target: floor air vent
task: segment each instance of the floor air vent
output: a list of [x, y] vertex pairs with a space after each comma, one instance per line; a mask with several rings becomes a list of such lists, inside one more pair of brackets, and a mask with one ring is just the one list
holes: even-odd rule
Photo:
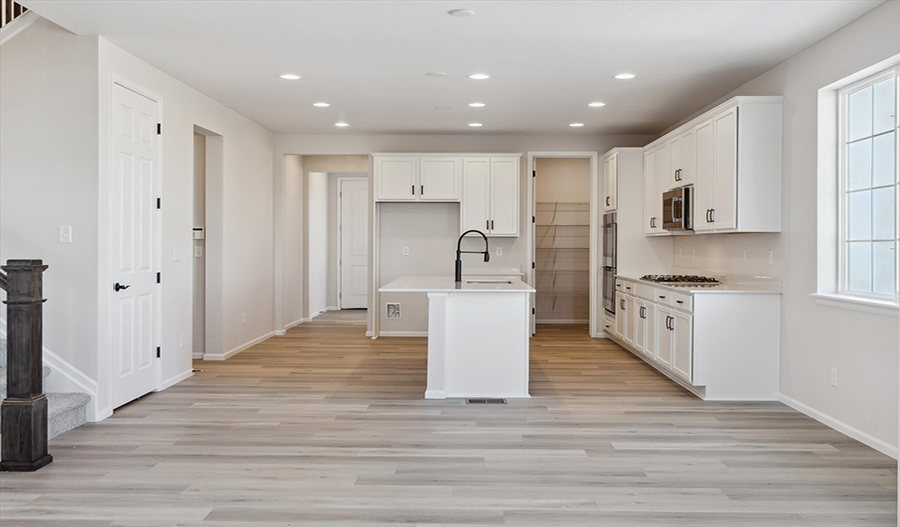
[[466, 404], [507, 404], [506, 399], [494, 398], [470, 398], [466, 400]]

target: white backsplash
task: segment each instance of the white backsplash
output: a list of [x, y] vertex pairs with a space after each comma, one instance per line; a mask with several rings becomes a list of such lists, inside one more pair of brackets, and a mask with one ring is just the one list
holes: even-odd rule
[[768, 277], [780, 280], [784, 273], [785, 264], [782, 235], [778, 233], [755, 234], [712, 234], [681, 236], [675, 238], [673, 256], [673, 272], [679, 274], [694, 274], [737, 277]]

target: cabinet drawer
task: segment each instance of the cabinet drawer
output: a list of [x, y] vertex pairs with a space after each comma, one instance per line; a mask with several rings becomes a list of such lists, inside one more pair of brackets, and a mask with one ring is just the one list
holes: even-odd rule
[[615, 285], [615, 290], [618, 291], [623, 292], [625, 291], [624, 286], [624, 281], [617, 279], [616, 278]]
[[671, 293], [672, 302], [671, 305], [676, 308], [688, 312], [692, 312], [692, 295], [680, 293]]
[[636, 294], [635, 290], [636, 286], [637, 285], [632, 282], [628, 281], [623, 281], [622, 283], [623, 289], [620, 290], [624, 292], [627, 294], [631, 295], [635, 295]]
[[654, 289], [654, 301], [659, 304], [663, 305], [672, 306], [672, 301], [673, 294], [671, 291], [662, 289]]
[[652, 301], [656, 301], [655, 290], [654, 288], [645, 285], [637, 284], [635, 290], [635, 294], [639, 297], [646, 300]]

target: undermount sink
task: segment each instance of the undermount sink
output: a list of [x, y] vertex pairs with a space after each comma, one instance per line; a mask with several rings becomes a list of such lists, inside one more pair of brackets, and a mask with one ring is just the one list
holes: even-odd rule
[[496, 279], [482, 279], [480, 280], [466, 280], [467, 285], [468, 284], [512, 284], [512, 282], [508, 280]]

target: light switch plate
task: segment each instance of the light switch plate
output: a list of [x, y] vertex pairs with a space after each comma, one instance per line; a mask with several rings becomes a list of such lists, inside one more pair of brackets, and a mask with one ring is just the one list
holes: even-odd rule
[[402, 250], [402, 254], [403, 256], [407, 256], [410, 254], [410, 250], [409, 247], [403, 247]]
[[72, 226], [59, 226], [59, 243], [72, 243]]
[[196, 258], [202, 258], [203, 256], [203, 247], [201, 246], [194, 246], [193, 251], [193, 256]]

